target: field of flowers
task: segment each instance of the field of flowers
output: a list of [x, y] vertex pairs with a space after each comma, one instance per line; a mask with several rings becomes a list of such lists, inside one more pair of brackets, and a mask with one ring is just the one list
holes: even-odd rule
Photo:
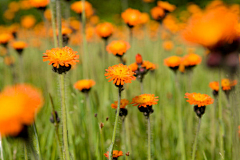
[[[0, 24], [0, 160], [7, 160], [146, 160], [238, 160], [240, 156], [240, 141], [239, 94], [238, 76], [239, 78], [240, 16], [240, 4], [226, 4], [219, 0], [211, 1], [204, 9], [193, 3], [188, 4], [183, 10], [166, 1], [142, 0], [144, 12], [136, 9], [127, 7], [127, 0], [122, 3], [123, 12], [115, 17], [116, 22], [106, 22], [97, 15], [93, 5], [89, 1], [49, 0], [22, 0], [9, 2], [8, 7], [3, 16], [7, 24]], [[27, 12], [20, 19], [19, 23], [13, 23], [13, 19], [20, 11]], [[28, 13], [29, 9], [34, 10], [34, 14]], [[149, 4], [155, 4], [154, 8], [149, 8]], [[36, 17], [42, 17], [40, 23]]]

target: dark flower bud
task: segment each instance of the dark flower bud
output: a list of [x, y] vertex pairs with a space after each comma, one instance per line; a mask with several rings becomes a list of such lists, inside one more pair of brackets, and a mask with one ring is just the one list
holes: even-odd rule
[[202, 116], [205, 112], [205, 110], [206, 106], [197, 107], [199, 106], [197, 105], [194, 106], [194, 111], [199, 118], [203, 117]]

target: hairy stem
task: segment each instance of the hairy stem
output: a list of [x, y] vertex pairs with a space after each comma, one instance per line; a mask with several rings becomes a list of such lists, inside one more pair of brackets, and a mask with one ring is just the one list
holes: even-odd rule
[[192, 160], [195, 160], [196, 152], [197, 145], [198, 135], [200, 130], [201, 122], [201, 118], [199, 118], [199, 121], [197, 130], [196, 135], [194, 141], [193, 149], [192, 156]]
[[151, 160], [151, 127], [150, 118], [150, 114], [147, 118], [148, 124], [148, 160]]

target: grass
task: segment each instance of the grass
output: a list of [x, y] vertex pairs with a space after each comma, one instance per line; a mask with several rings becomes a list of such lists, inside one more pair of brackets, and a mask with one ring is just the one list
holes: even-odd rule
[[[144, 60], [148, 60], [158, 65], [157, 70], [153, 73], [148, 73], [145, 77], [143, 83], [144, 89], [144, 93], [150, 93], [160, 97], [157, 105], [153, 106], [154, 112], [151, 116], [151, 154], [153, 160], [178, 159], [182, 156], [182, 147], [179, 142], [178, 113], [178, 104], [177, 98], [181, 99], [181, 112], [183, 127], [183, 133], [184, 145], [186, 153], [186, 160], [191, 159], [195, 134], [198, 123], [198, 119], [193, 110], [193, 106], [189, 105], [184, 98], [185, 92], [197, 92], [204, 93], [211, 95], [211, 90], [208, 86], [209, 82], [220, 78], [217, 71], [210, 70], [206, 68], [203, 61], [201, 65], [195, 67], [190, 80], [189, 75], [178, 73], [179, 85], [179, 96], [178, 98], [175, 89], [175, 78], [172, 71], [163, 65], [163, 59], [175, 54], [174, 50], [168, 52], [163, 50], [162, 45], [162, 40], [153, 41], [145, 36], [143, 40], [133, 39], [133, 43], [131, 48], [124, 56], [127, 60], [127, 65], [134, 62], [134, 58], [137, 53], [142, 54]], [[103, 51], [103, 43], [95, 42], [87, 43], [87, 58], [70, 71], [66, 76], [66, 93], [67, 115], [69, 148], [70, 154], [70, 159], [105, 159], [103, 154], [107, 152], [111, 143], [112, 133], [114, 127], [115, 111], [110, 105], [118, 99], [117, 88], [105, 78], [104, 74], [106, 66], [110, 66], [120, 63], [119, 59], [112, 55], [108, 55], [108, 64], [102, 64], [103, 60], [99, 57], [99, 53]], [[39, 39], [42, 44], [40, 49], [30, 47], [23, 52], [23, 59], [24, 63], [23, 70], [25, 82], [32, 84], [41, 89], [45, 98], [45, 102], [44, 106], [36, 118], [36, 125], [40, 145], [41, 159], [54, 160], [59, 159], [58, 144], [55, 134], [55, 127], [49, 120], [51, 115], [52, 109], [49, 93], [53, 96], [54, 106], [60, 115], [61, 110], [59, 85], [56, 74], [52, 72], [52, 67], [42, 61], [42, 57], [45, 50], [55, 47], [50, 39]], [[125, 145], [123, 153], [131, 152], [128, 160], [134, 159], [143, 160], [147, 159], [147, 124], [145, 119], [141, 112], [135, 107], [128, 105], [128, 114], [126, 118], [128, 138], [126, 142], [126, 137], [121, 137], [121, 120], [118, 124], [114, 149], [121, 150], [123, 145]], [[219, 117], [218, 112], [218, 107], [214, 110], [214, 104], [206, 107], [206, 112], [202, 118], [201, 129], [198, 139], [198, 144], [196, 152], [196, 159], [200, 160], [221, 159], [220, 151], [219, 130], [219, 125], [217, 118], [215, 121], [216, 130], [212, 133], [211, 124], [215, 110], [216, 118]], [[225, 159], [231, 159], [240, 155], [235, 151], [232, 155], [232, 150], [237, 149], [232, 147], [230, 136], [231, 131], [230, 128], [235, 127], [239, 124], [239, 118], [235, 117], [234, 126], [230, 127], [229, 122], [231, 122], [231, 112], [227, 105], [227, 101], [222, 91], [221, 99], [224, 128], [224, 143]], [[3, 153], [5, 160], [15, 159], [24, 159], [24, 147], [20, 140], [13, 140], [9, 138], [3, 138]], [[84, 79], [83, 73], [87, 73], [88, 77], [96, 81], [96, 85], [92, 89], [89, 94], [91, 111], [89, 114], [85, 95], [77, 91], [73, 88], [73, 84], [80, 79]], [[1, 56], [0, 61], [0, 69], [1, 73], [0, 80], [0, 91], [4, 86], [12, 84], [12, 79], [11, 68], [5, 65]], [[133, 97], [141, 94], [140, 83], [136, 81], [127, 85], [122, 93], [122, 97], [131, 101]], [[15, 70], [19, 78], [19, 60], [17, 54], [13, 49], [9, 49], [10, 54], [16, 58]], [[81, 46], [69, 46], [80, 53], [77, 54], [83, 55]], [[199, 48], [197, 52], [203, 56], [203, 50]], [[234, 105], [239, 104], [237, 98], [234, 98]], [[99, 127], [100, 123], [105, 123], [101, 131]], [[211, 138], [215, 138], [215, 145], [212, 145], [213, 139]], [[237, 133], [233, 133], [236, 141]], [[189, 89], [189, 84], [191, 80], [191, 89]], [[224, 78], [228, 74], [222, 74]], [[119, 157], [120, 160], [126, 157]], [[91, 131], [95, 133], [88, 133]]]

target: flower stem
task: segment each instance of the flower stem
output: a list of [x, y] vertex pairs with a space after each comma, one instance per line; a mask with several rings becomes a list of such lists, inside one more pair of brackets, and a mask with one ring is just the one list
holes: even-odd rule
[[1, 156], [1, 160], [4, 160], [3, 151], [2, 142], [2, 138], [0, 133], [0, 148]]
[[20, 70], [20, 77], [19, 75], [20, 79], [20, 83], [23, 83], [24, 81], [24, 67], [23, 56], [21, 55], [19, 56], [20, 64], [19, 66]]
[[62, 48], [62, 31], [61, 16], [61, 0], [56, 0], [56, 8], [57, 20], [58, 34], [58, 44], [59, 48]]
[[150, 114], [147, 118], [148, 124], [148, 160], [151, 160], [151, 127], [150, 118]]
[[65, 93], [65, 84], [64, 77], [65, 79], [65, 74], [60, 74], [59, 76], [60, 82], [60, 86], [61, 102], [62, 117], [63, 129], [63, 141], [64, 145], [63, 149], [64, 149], [63, 153], [65, 156], [66, 160], [70, 160], [69, 153], [68, 144], [67, 127], [67, 115], [66, 110]]
[[54, 2], [52, 1], [50, 1], [49, 5], [51, 12], [51, 17], [52, 21], [51, 19], [53, 34], [54, 46], [56, 49], [57, 45], [57, 40], [56, 29], [55, 14], [53, 7]]
[[[224, 159], [224, 136], [223, 138], [224, 134], [224, 127], [222, 115], [222, 105], [221, 103], [222, 99], [222, 95], [221, 97], [222, 92], [221, 88], [219, 88], [218, 99], [219, 112], [219, 116], [220, 132], [220, 138], [219, 136], [220, 140], [220, 149], [221, 159]], [[219, 86], [221, 86], [221, 70], [219, 70]]]
[[24, 147], [24, 156], [25, 160], [28, 160], [27, 145], [25, 142]]
[[144, 93], [143, 80], [142, 78], [140, 81], [141, 94], [143, 94]]
[[200, 130], [201, 122], [201, 118], [199, 118], [199, 121], [197, 130], [196, 135], [194, 141], [193, 149], [192, 156], [192, 160], [195, 160], [196, 152], [197, 145], [198, 135]]
[[36, 127], [36, 123], [34, 121], [33, 126], [34, 133], [36, 146], [36, 151], [38, 152], [38, 156], [40, 160], [42, 159], [41, 156], [40, 143], [39, 142], [38, 135]]
[[112, 139], [109, 149], [109, 160], [112, 160], [112, 156], [113, 148], [115, 141], [117, 126], [119, 117], [120, 109], [121, 94], [122, 89], [121, 87], [117, 88], [119, 89], [118, 94], [118, 103], [117, 112], [116, 114], [114, 127]]

